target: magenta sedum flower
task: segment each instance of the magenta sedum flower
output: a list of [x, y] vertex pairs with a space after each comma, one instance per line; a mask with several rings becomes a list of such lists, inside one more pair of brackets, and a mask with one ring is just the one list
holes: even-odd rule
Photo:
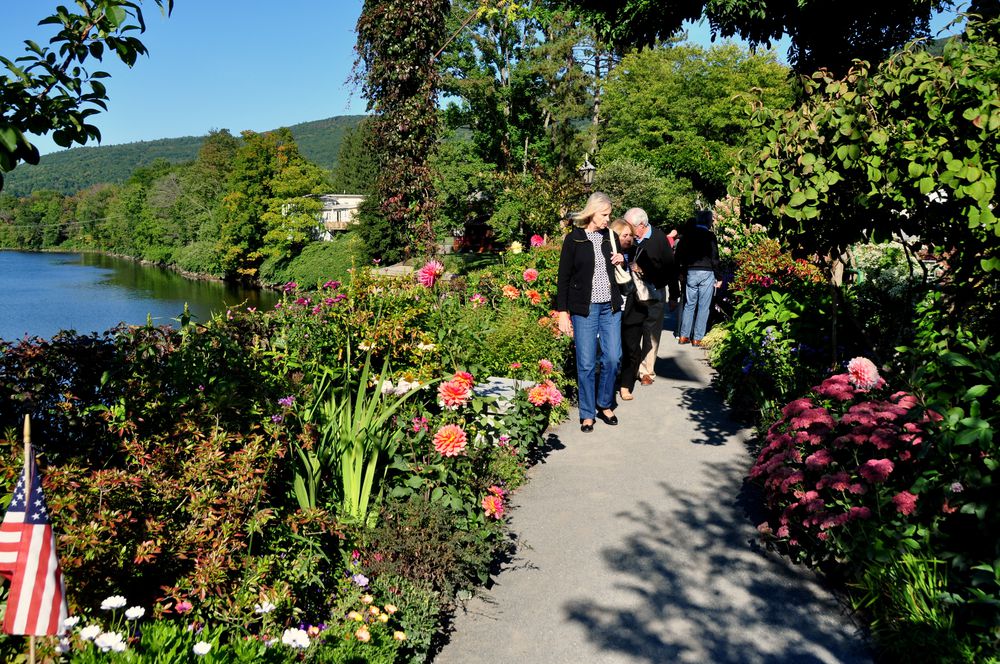
[[918, 498], [919, 496], [908, 491], [902, 491], [894, 496], [892, 500], [898, 512], [904, 515], [909, 515], [915, 511]]

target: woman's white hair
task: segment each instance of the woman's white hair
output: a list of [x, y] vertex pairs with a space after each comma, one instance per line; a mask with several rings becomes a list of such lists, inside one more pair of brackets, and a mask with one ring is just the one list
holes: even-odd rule
[[586, 227], [597, 212], [606, 207], [610, 208], [612, 205], [611, 199], [606, 193], [598, 191], [590, 195], [585, 206], [580, 212], [572, 213], [570, 217], [574, 225], [581, 228]]

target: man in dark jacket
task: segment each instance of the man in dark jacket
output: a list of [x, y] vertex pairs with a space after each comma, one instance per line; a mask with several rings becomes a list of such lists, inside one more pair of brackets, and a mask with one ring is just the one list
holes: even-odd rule
[[655, 364], [668, 294], [671, 311], [675, 308], [679, 295], [679, 287], [673, 251], [664, 232], [650, 225], [647, 214], [642, 208], [631, 208], [624, 215], [625, 220], [634, 226], [637, 245], [634, 272], [647, 283], [650, 298], [637, 304], [646, 308], [646, 318], [644, 322], [641, 352], [643, 358], [638, 369], [641, 385], [651, 385], [655, 377]]
[[707, 324], [714, 293], [722, 284], [722, 273], [716, 237], [712, 231], [713, 217], [712, 210], [698, 212], [694, 223], [685, 234], [678, 246], [677, 259], [680, 270], [685, 271], [685, 301], [679, 333], [679, 343], [700, 346], [707, 329]]

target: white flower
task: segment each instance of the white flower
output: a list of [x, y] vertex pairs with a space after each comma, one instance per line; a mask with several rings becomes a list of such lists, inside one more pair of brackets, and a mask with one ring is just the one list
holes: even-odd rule
[[101, 628], [96, 625], [88, 625], [80, 630], [80, 638], [85, 641], [90, 641], [95, 639], [101, 632]]
[[369, 344], [363, 343], [359, 344], [358, 344], [357, 348], [363, 351], [367, 351], [371, 350], [373, 346]]
[[383, 396], [394, 393], [395, 389], [391, 381], [386, 381], [381, 383], [381, 393]]
[[101, 607], [102, 610], [115, 610], [124, 607], [127, 603], [126, 599], [122, 596], [118, 595], [114, 595], [107, 598], [102, 602]]
[[435, 349], [436, 345], [432, 343], [430, 344], [420, 343], [415, 347], [421, 351], [431, 351]]
[[514, 254], [518, 254], [522, 253], [523, 249], [523, 245], [519, 242], [515, 241], [516, 242], [512, 242], [509, 248], [510, 253]]
[[308, 634], [304, 630], [295, 628], [290, 628], [285, 630], [282, 636], [282, 643], [292, 648], [305, 649], [309, 647], [310, 641]]
[[137, 620], [142, 617], [145, 613], [145, 608], [138, 606], [133, 606], [125, 611], [125, 616], [128, 621]]
[[74, 627], [79, 623], [80, 619], [78, 616], [71, 616], [64, 620], [64, 627], [68, 629], [72, 629]]
[[211, 644], [207, 642], [203, 641], [198, 641], [192, 648], [193, 653], [198, 656], [203, 656], [207, 654], [211, 649]]
[[99, 635], [94, 641], [95, 645], [104, 652], [111, 650], [115, 652], [123, 652], [126, 648], [126, 644], [122, 634], [117, 632], [106, 632]]
[[420, 387], [420, 383], [416, 381], [411, 382], [401, 378], [394, 392], [395, 395], [404, 395]]
[[266, 600], [261, 603], [255, 604], [255, 613], [260, 614], [266, 614], [272, 612], [276, 607], [274, 604]]

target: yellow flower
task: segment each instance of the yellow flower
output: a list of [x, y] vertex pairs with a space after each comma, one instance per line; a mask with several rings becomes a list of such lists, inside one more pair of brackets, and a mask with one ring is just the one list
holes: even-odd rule
[[407, 639], [406, 634], [402, 631], [395, 631], [393, 637], [395, 640], [400, 641], [404, 641]]
[[355, 611], [352, 611], [347, 614], [347, 618], [350, 620], [359, 621], [359, 622], [363, 620], [363, 616], [359, 612]]
[[378, 620], [383, 623], [387, 623], [389, 619], [389, 618], [388, 614], [382, 613], [382, 614], [378, 616]]

